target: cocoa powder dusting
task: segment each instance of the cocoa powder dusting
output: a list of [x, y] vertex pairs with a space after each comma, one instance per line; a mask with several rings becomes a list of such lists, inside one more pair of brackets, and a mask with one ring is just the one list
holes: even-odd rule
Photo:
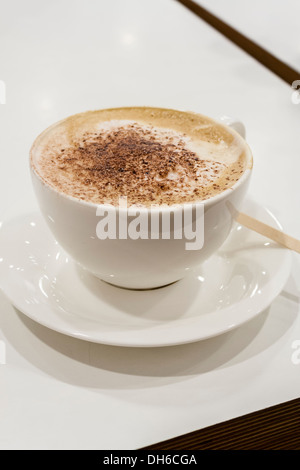
[[136, 123], [90, 134], [86, 131], [78, 142], [73, 142], [71, 147], [63, 147], [57, 155], [48, 147], [49, 156], [40, 160], [41, 172], [46, 182], [60, 191], [77, 198], [96, 203], [105, 203], [118, 204], [120, 197], [127, 197], [128, 205], [134, 204], [149, 205], [154, 203], [163, 204], [183, 203], [206, 199], [220, 192], [230, 186], [244, 171], [237, 163], [234, 168], [229, 168], [222, 162], [203, 160], [195, 153], [187, 148], [183, 135], [168, 133], [163, 133], [150, 126], [143, 126]]

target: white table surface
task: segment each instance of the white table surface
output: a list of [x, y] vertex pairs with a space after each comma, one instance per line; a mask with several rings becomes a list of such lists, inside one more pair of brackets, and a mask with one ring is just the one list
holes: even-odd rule
[[[87, 109], [127, 105], [153, 105], [198, 111], [215, 117], [224, 113], [239, 117], [246, 123], [248, 140], [254, 153], [255, 163], [249, 196], [270, 208], [291, 234], [300, 239], [300, 226], [298, 212], [300, 194], [299, 121], [300, 105], [292, 105], [290, 88], [179, 4], [171, 0], [91, 1], [67, 0], [48, 2], [12, 0], [0, 2], [0, 80], [6, 81], [6, 105], [0, 105], [0, 208], [2, 214], [23, 197], [33, 197], [28, 168], [28, 151], [34, 137], [49, 124], [67, 115]], [[214, 339], [178, 347], [138, 350], [91, 344], [56, 333], [33, 322], [13, 308], [4, 295], [0, 295], [0, 339], [6, 348], [6, 364], [0, 364], [0, 449], [21, 448], [63, 448], [134, 449], [298, 397], [300, 390], [300, 366], [292, 363], [292, 343], [300, 338], [299, 301], [300, 257], [294, 253], [292, 274], [283, 292], [266, 311], [243, 327]]]
[[300, 30], [299, 26], [300, 8], [300, 2], [297, 0], [245, 0], [241, 1], [233, 0], [194, 0], [199, 4], [232, 26], [270, 52], [278, 58], [292, 67], [300, 73]]

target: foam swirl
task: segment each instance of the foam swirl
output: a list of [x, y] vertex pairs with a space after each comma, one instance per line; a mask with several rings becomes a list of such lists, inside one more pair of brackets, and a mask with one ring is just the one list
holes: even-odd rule
[[[167, 116], [163, 115], [163, 110], [153, 111], [153, 108], [144, 108], [144, 113], [138, 108], [125, 108], [120, 112], [121, 107], [114, 114], [113, 110], [85, 113], [63, 121], [49, 130], [41, 139], [37, 139], [31, 153], [34, 169], [46, 183], [58, 191], [89, 202], [118, 204], [119, 198], [126, 196], [129, 204], [137, 204], [147, 206], [151, 204], [168, 204], [183, 203], [207, 199], [230, 187], [238, 180], [245, 170], [245, 160], [240, 143], [225, 128], [202, 116], [197, 119], [193, 113], [180, 113], [181, 121], [174, 113]], [[148, 112], [152, 109], [152, 117]]]

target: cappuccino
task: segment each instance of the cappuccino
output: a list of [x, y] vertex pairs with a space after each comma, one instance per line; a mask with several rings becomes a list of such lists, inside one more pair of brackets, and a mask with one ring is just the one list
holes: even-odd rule
[[97, 204], [108, 204], [118, 205], [120, 198], [127, 197], [128, 205], [150, 206], [152, 204], [163, 204], [172, 205], [206, 200], [232, 187], [247, 169], [243, 140], [236, 133], [209, 118], [198, 114], [165, 109], [132, 107], [93, 111], [74, 115], [54, 125], [42, 133], [36, 140], [31, 150], [31, 166], [45, 184], [58, 191], [74, 198]]

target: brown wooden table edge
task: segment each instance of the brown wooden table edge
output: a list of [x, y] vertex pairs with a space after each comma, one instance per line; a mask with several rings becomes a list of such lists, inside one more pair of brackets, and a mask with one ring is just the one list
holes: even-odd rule
[[197, 3], [191, 0], [176, 0], [218, 31], [235, 44], [279, 77], [290, 85], [296, 80], [300, 79], [300, 71], [297, 71], [262, 47], [222, 20]]
[[198, 430], [193, 432], [164, 441], [145, 447], [139, 450], [300, 450], [300, 397], [293, 400], [270, 407]]

